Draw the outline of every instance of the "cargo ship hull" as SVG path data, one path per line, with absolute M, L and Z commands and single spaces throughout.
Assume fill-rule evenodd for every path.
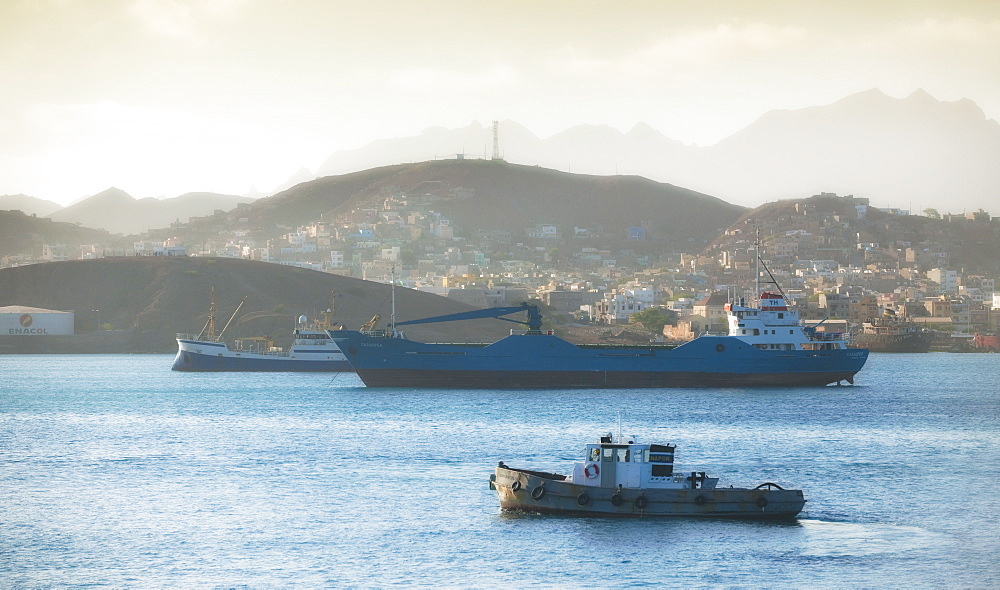
M 364 383 L 372 387 L 474 388 L 646 388 L 695 387 L 819 386 L 846 381 L 850 384 L 867 359 L 868 350 L 802 350 L 770 351 L 760 350 L 738 338 L 727 336 L 705 336 L 676 347 L 650 345 L 630 347 L 579 346 L 548 334 L 513 334 L 491 345 L 426 344 L 398 338 L 380 338 L 349 330 L 330 333 Z

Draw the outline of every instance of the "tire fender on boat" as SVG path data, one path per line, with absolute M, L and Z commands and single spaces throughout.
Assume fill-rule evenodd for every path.
M 611 496 L 610 500 L 612 504 L 617 507 L 622 505 L 624 500 L 621 494 L 616 492 Z
M 646 508 L 648 504 L 648 500 L 645 495 L 640 495 L 634 500 L 634 504 L 637 509 L 642 510 Z
M 578 495 L 577 500 L 578 505 L 583 506 L 587 506 L 590 502 L 590 498 L 588 494 L 584 492 Z
M 704 495 L 699 495 L 694 499 L 694 503 L 699 506 L 702 506 L 706 504 L 708 500 Z
M 762 509 L 766 507 L 768 505 L 768 501 L 766 497 L 762 496 L 761 496 L 757 498 L 756 502 L 755 502 L 758 507 Z
M 522 488 L 521 483 L 519 480 L 515 480 L 510 486 L 512 491 L 515 492 L 519 491 Z
M 544 487 L 540 485 L 534 488 L 531 492 L 531 497 L 536 501 L 540 501 L 545 496 L 546 492 Z
M 584 475 L 589 479 L 593 479 L 599 476 L 600 472 L 599 464 L 594 463 L 590 463 L 586 465 L 584 471 Z

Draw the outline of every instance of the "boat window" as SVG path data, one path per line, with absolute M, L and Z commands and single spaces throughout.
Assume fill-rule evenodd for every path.
M 666 477 L 672 475 L 673 465 L 671 464 L 653 464 L 651 467 L 652 471 L 651 475 L 655 477 Z
M 760 335 L 760 333 L 759 329 L 753 329 L 753 335 Z
M 600 452 L 599 448 L 595 447 L 591 449 L 590 458 L 590 462 L 598 461 L 600 457 Z
M 608 461 L 614 460 L 613 459 L 613 454 L 614 450 L 609 448 L 605 448 L 603 453 L 603 460 Z

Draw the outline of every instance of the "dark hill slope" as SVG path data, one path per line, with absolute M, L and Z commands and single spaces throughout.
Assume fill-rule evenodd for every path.
M 358 173 L 323 178 L 302 184 L 251 205 L 250 220 L 259 224 L 270 222 L 291 226 L 365 206 L 389 195 L 404 194 L 410 197 L 432 194 L 438 197 L 432 208 L 450 217 L 459 232 L 482 230 L 510 231 L 516 236 L 524 236 L 523 229 L 541 223 L 557 225 L 566 233 L 575 226 L 586 228 L 602 227 L 604 232 L 623 237 L 628 227 L 646 224 L 651 239 L 678 246 L 697 239 L 701 245 L 736 220 L 745 209 L 704 194 L 635 176 L 596 176 L 566 173 L 538 167 L 517 165 L 501 161 L 467 160 L 443 160 L 378 168 Z
M 286 347 L 296 318 L 303 314 L 313 318 L 330 305 L 331 292 L 336 293 L 336 320 L 353 329 L 377 313 L 387 322 L 391 312 L 391 287 L 381 284 L 302 269 L 238 259 L 136 257 L 48 263 L 0 270 L 0 306 L 16 305 L 75 311 L 77 337 L 49 341 L 59 345 L 46 348 L 42 337 L 0 336 L 0 352 L 176 352 L 175 336 L 177 332 L 198 333 L 207 322 L 211 289 L 215 287 L 216 331 L 220 331 L 245 295 L 249 299 L 226 333 L 226 338 L 268 334 Z M 509 331 L 511 324 L 495 320 L 482 320 L 409 327 L 406 334 L 422 339 L 490 341 Z M 397 317 L 399 321 L 468 310 L 474 308 L 434 295 L 396 288 Z M 94 335 L 99 308 L 101 322 L 112 330 Z
M 109 233 L 103 230 L 84 228 L 72 223 L 58 222 L 25 214 L 18 210 L 0 212 L 0 256 L 29 252 L 35 252 L 40 254 L 42 243 L 51 245 L 60 244 L 73 247 L 85 244 L 108 243 L 110 239 Z

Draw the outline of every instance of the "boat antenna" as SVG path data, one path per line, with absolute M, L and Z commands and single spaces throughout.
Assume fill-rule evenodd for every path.
M 214 293 L 214 286 L 211 288 L 209 316 L 205 326 L 199 334 L 197 339 L 201 341 L 207 330 L 209 341 L 214 341 L 214 314 L 215 310 Z

